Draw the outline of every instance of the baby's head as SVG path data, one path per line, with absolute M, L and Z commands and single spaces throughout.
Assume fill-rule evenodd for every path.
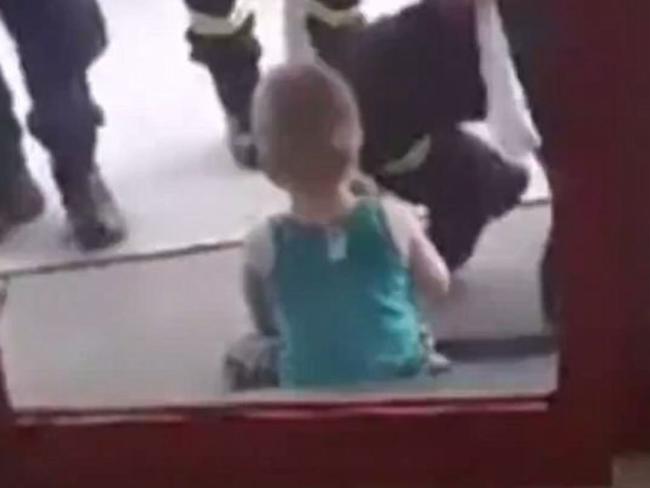
M 306 63 L 276 68 L 262 80 L 255 94 L 253 105 L 253 132 L 262 168 L 275 183 L 289 191 L 308 193 L 330 191 L 347 181 L 357 168 L 359 151 L 362 141 L 362 131 L 358 108 L 351 89 L 333 69 L 315 63 Z

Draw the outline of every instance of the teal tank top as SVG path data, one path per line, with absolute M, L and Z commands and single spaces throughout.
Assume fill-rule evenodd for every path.
M 424 352 L 420 337 L 420 318 L 416 303 L 413 282 L 407 266 L 393 242 L 381 204 L 371 200 L 362 200 L 351 214 L 341 223 L 337 237 L 322 227 L 300 223 L 290 218 L 279 219 L 271 226 L 276 259 L 270 278 L 280 316 L 280 332 L 284 342 L 280 358 L 280 384 L 286 387 L 308 387 L 346 385 L 364 382 L 388 380 L 416 375 L 424 362 Z

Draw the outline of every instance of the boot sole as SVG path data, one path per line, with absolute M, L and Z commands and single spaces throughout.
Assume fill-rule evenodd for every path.
M 94 228 L 78 228 L 72 227 L 72 237 L 75 243 L 80 250 L 86 252 L 99 251 L 113 246 L 119 243 L 125 239 L 127 234 L 123 227 L 118 230 L 107 231 L 106 229 Z

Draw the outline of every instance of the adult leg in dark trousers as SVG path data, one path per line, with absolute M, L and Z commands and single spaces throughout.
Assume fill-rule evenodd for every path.
M 543 139 L 543 145 L 539 154 L 549 181 L 554 199 L 562 196 L 557 192 L 561 171 L 554 163 L 554 131 L 558 129 L 550 121 L 550 107 L 545 105 L 547 98 L 543 92 L 549 88 L 544 78 L 548 79 L 553 53 L 553 42 L 556 38 L 553 29 L 553 10 L 549 2 L 542 0 L 519 1 L 505 0 L 499 2 L 499 7 L 510 44 L 515 65 L 520 79 L 527 95 L 532 115 Z M 555 224 L 550 229 L 541 265 L 541 288 L 543 309 L 548 323 L 556 324 L 558 319 L 560 294 L 558 288 L 556 266 L 556 249 Z M 557 220 L 556 210 L 557 205 L 553 205 L 553 223 Z
M 43 197 L 27 172 L 21 146 L 21 128 L 12 111 L 12 97 L 2 73 L 0 71 L 0 242 L 13 226 L 31 221 L 43 212 L 44 204 Z
M 346 46 L 349 36 L 359 29 L 363 27 L 365 20 L 360 10 L 361 0 L 306 0 L 306 25 L 314 48 L 319 57 L 328 63 L 336 67 L 339 58 Z
M 190 12 L 191 21 L 187 36 L 191 46 L 192 58 L 206 67 L 211 76 L 225 111 L 228 125 L 228 141 L 232 154 L 239 163 L 246 167 L 255 167 L 257 163 L 250 133 L 250 111 L 252 96 L 259 79 L 259 71 L 258 62 L 261 55 L 261 48 L 254 35 L 255 15 L 243 0 L 184 0 Z
M 229 145 L 235 159 L 245 167 L 255 167 L 257 163 L 250 133 L 250 110 L 252 96 L 260 76 L 258 64 L 261 53 L 260 45 L 254 35 L 255 15 L 245 0 L 184 0 L 192 17 L 187 36 L 192 48 L 192 59 L 206 66 L 210 73 L 227 116 Z M 359 22 L 360 14 L 356 11 L 359 0 L 307 0 L 307 20 L 310 30 L 317 29 L 311 36 L 318 53 L 325 57 L 337 47 L 336 32 L 344 33 L 351 24 Z M 318 23 L 326 23 L 330 28 L 321 34 Z
M 95 0 L 0 0 L 0 10 L 10 33 L 16 42 L 27 87 L 32 100 L 32 107 L 28 120 L 30 130 L 49 152 L 52 158 L 54 176 L 76 240 L 82 249 L 89 250 L 106 247 L 120 241 L 124 234 L 124 226 L 110 193 L 100 176 L 95 160 L 95 153 L 98 128 L 102 121 L 101 111 L 92 98 L 87 81 L 87 70 L 105 49 L 106 41 L 102 15 Z M 13 189 L 12 193 L 17 195 L 2 212 L 6 215 L 17 214 L 33 214 L 38 212 L 16 212 L 12 206 L 15 202 L 36 200 L 33 198 L 20 198 L 25 192 L 34 194 L 35 188 L 29 177 L 18 147 L 20 134 L 15 127 L 10 132 L 15 155 L 6 171 L 6 186 Z M 3 107 L 4 117 L 9 122 L 10 100 L 7 107 Z M 13 218 L 11 223 L 18 223 L 22 220 Z

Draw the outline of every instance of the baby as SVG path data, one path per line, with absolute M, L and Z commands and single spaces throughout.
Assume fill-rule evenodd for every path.
M 359 174 L 358 162 L 363 136 L 359 113 L 352 91 L 336 73 L 322 65 L 302 64 L 276 68 L 260 83 L 253 102 L 253 132 L 263 172 L 290 196 L 290 212 L 270 218 L 252 232 L 245 245 L 245 293 L 258 333 L 240 342 L 227 354 L 225 371 L 231 389 L 271 386 L 302 388 L 342 386 L 412 377 L 448 366 L 447 359 L 435 352 L 428 332 L 424 332 L 417 300 L 420 295 L 430 302 L 447 292 L 450 277 L 442 258 L 426 236 L 422 224 L 411 207 L 392 198 L 358 195 L 352 188 Z

